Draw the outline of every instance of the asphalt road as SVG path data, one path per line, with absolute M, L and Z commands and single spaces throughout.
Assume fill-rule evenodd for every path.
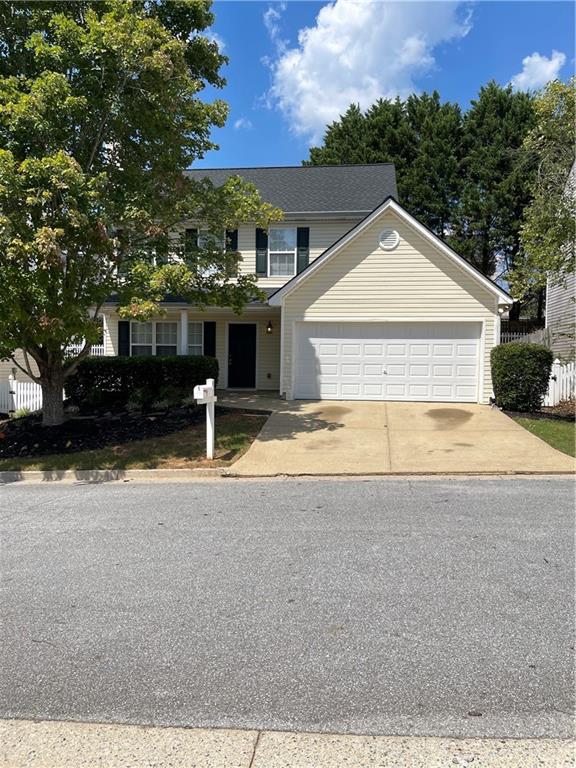
M 574 484 L 566 479 L 441 480 L 330 480 L 220 481 L 183 484 L 15 485 L 0 488 L 2 606 L 1 611 L 0 716 L 132 723 L 392 734 L 517 737 L 572 735 L 574 634 Z

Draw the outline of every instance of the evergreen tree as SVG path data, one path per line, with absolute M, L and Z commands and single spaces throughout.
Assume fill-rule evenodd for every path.
M 533 96 L 491 83 L 480 89 L 479 97 L 463 116 L 458 104 L 440 101 L 439 93 L 412 95 L 405 101 L 380 99 L 363 114 L 358 106 L 351 107 L 342 118 L 328 127 L 323 146 L 312 149 L 307 164 L 332 163 L 393 162 L 396 167 L 399 201 L 410 212 L 451 245 L 486 275 L 507 274 L 521 252 L 520 229 L 523 212 L 530 199 L 530 169 L 523 163 L 522 144 L 534 121 Z
M 462 184 L 459 170 L 461 161 L 462 141 L 462 118 L 459 106 L 448 102 L 442 104 L 437 91 L 432 94 L 411 95 L 406 102 L 406 113 L 411 132 L 415 139 L 414 146 L 415 155 L 411 163 L 407 164 L 402 182 L 402 197 L 408 209 L 439 236 L 443 238 L 450 236 L 452 223 Z
M 407 186 L 405 182 L 408 172 L 417 154 L 417 139 L 408 121 L 406 112 L 403 102 L 398 98 L 393 101 L 385 99 L 380 99 L 366 111 L 366 139 L 369 151 L 369 162 L 391 162 L 395 164 L 400 199 L 406 203 Z
M 324 136 L 324 144 L 320 147 L 310 149 L 310 160 L 303 163 L 305 165 L 345 164 L 358 164 L 370 162 L 366 136 L 366 119 L 359 106 L 355 104 L 351 104 L 347 111 L 338 120 L 327 126 Z
M 480 89 L 478 100 L 473 100 L 471 108 L 464 116 L 463 129 L 463 157 L 461 165 L 463 187 L 454 222 L 453 246 L 485 275 L 504 274 L 510 269 L 520 248 L 520 225 L 523 211 L 530 198 L 529 180 L 523 168 L 521 146 L 534 121 L 533 97 L 525 92 L 514 92 L 510 86 L 502 87 L 493 81 Z
M 449 103 L 441 104 L 439 95 L 436 91 L 431 95 L 411 96 L 407 101 L 380 99 L 363 114 L 358 105 L 352 105 L 342 117 L 327 128 L 323 146 L 310 149 L 310 159 L 303 164 L 322 164 L 394 162 L 396 171 L 399 200 L 407 209 L 440 236 L 445 236 L 449 232 L 453 209 L 458 199 L 462 118 L 458 105 Z

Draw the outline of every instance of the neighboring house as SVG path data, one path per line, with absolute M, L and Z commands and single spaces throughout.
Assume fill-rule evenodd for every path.
M 546 300 L 545 323 L 547 331 L 548 344 L 557 358 L 574 358 L 576 330 L 576 275 L 573 273 L 567 277 L 565 282 L 560 284 L 552 284 L 549 280 L 546 289 Z
M 573 273 L 568 275 L 565 281 L 558 283 L 547 282 L 546 293 L 545 325 L 547 330 L 547 342 L 556 357 L 573 359 L 576 345 L 576 275 Z M 565 194 L 572 197 L 576 196 L 576 161 L 574 161 L 565 186 Z
M 285 219 L 265 232 L 247 223 L 230 235 L 241 256 L 241 270 L 258 276 L 258 286 L 267 294 L 267 301 L 248 305 L 240 317 L 227 307 L 199 309 L 174 299 L 165 302 L 166 314 L 148 323 L 121 321 L 112 302 L 104 307 L 104 354 L 204 354 L 216 356 L 220 367 L 220 388 L 270 390 L 290 399 L 406 400 L 487 403 L 491 396 L 490 351 L 500 340 L 500 314 L 510 306 L 512 298 L 442 242 L 398 204 L 394 167 L 390 164 L 359 165 L 202 170 L 189 172 L 194 178 L 207 177 L 217 185 L 235 173 L 256 184 L 263 199 L 284 210 Z

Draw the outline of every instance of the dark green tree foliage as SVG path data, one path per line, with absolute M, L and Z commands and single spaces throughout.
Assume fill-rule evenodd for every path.
M 311 149 L 308 164 L 325 164 L 375 162 L 392 162 L 396 165 L 399 200 L 408 210 L 489 277 L 508 271 L 520 249 L 519 229 L 523 211 L 529 199 L 529 175 L 524 167 L 521 149 L 524 138 L 533 124 L 533 97 L 529 94 L 515 91 L 492 82 L 483 88 L 468 112 L 463 114 L 457 104 L 441 101 L 439 93 L 412 95 L 406 101 L 381 99 L 363 113 L 357 105 L 352 105 L 341 119 L 327 127 L 322 146 Z
M 432 95 L 410 96 L 406 103 L 407 118 L 414 141 L 413 149 L 414 157 L 405 170 L 405 178 L 402 182 L 402 196 L 415 216 L 426 223 L 435 233 L 444 238 L 449 235 L 454 213 L 461 189 L 460 159 L 462 150 L 462 115 L 458 105 L 447 102 L 442 105 L 439 94 L 435 91 Z
M 471 108 L 464 116 L 461 169 L 463 184 L 459 203 L 455 212 L 453 246 L 484 274 L 491 276 L 497 271 L 507 273 L 520 249 L 520 227 L 523 211 L 530 198 L 529 179 L 523 165 L 522 144 L 534 121 L 533 98 L 529 93 L 514 92 L 510 86 L 503 88 L 491 81 L 487 86 L 481 87 L 478 99 L 473 101 Z
M 371 158 L 372 154 L 367 139 L 367 122 L 358 105 L 352 104 L 340 119 L 327 127 L 324 146 L 317 148 L 311 148 L 310 153 L 310 160 L 303 163 L 306 165 L 347 164 L 358 164 L 372 162 Z
M 496 404 L 505 410 L 530 412 L 539 411 L 548 386 L 553 359 L 553 352 L 542 345 L 516 342 L 496 346 L 491 351 L 491 368 Z

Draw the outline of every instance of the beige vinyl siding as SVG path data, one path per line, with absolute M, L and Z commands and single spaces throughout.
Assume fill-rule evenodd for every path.
M 0 380 L 6 381 L 15 368 L 16 379 L 23 381 L 29 381 L 30 377 L 21 370 L 22 369 L 17 368 L 12 360 L 0 360 Z M 26 368 L 23 352 L 20 349 L 16 351 L 14 356 L 16 360 L 22 367 Z M 36 376 L 38 372 L 37 366 L 34 360 L 28 356 L 28 357 L 32 371 Z
M 554 354 L 562 358 L 573 357 L 575 346 L 576 306 L 576 275 L 572 274 L 567 279 L 565 284 L 558 285 L 548 284 L 546 295 L 546 327 L 550 330 L 551 344 Z
M 355 225 L 360 219 L 348 220 L 302 221 L 289 221 L 279 222 L 277 226 L 296 227 L 309 227 L 310 233 L 310 247 L 309 260 L 312 261 Z M 256 269 L 255 226 L 240 226 L 238 232 L 238 247 L 242 257 L 240 268 L 241 274 L 254 274 Z M 292 277 L 260 277 L 257 284 L 263 288 L 278 288 L 285 284 Z
M 280 347 L 280 310 L 276 308 L 247 308 L 241 316 L 235 315 L 231 310 L 223 308 L 208 308 L 203 312 L 188 308 L 188 322 L 216 321 L 216 354 L 219 364 L 219 386 L 223 388 L 227 386 L 227 345 L 228 323 L 239 322 L 255 322 L 257 327 L 256 389 L 279 391 Z M 116 354 L 118 339 L 118 317 L 115 311 L 106 309 L 106 317 L 110 341 L 105 354 Z M 170 308 L 166 314 L 152 319 L 162 321 L 169 321 L 178 323 L 178 344 L 180 337 L 181 309 Z M 272 324 L 272 333 L 267 335 L 266 330 L 269 320 Z
M 284 334 L 282 391 L 291 394 L 293 377 L 292 363 L 294 322 L 306 320 L 325 321 L 404 321 L 447 320 L 478 321 L 484 324 L 481 400 L 487 402 L 492 393 L 490 370 L 490 351 L 495 342 L 497 314 L 497 299 L 495 295 L 421 236 L 391 210 L 386 212 L 286 297 L 284 304 Z M 385 226 L 395 228 L 400 236 L 399 246 L 391 252 L 379 248 L 379 234 Z

